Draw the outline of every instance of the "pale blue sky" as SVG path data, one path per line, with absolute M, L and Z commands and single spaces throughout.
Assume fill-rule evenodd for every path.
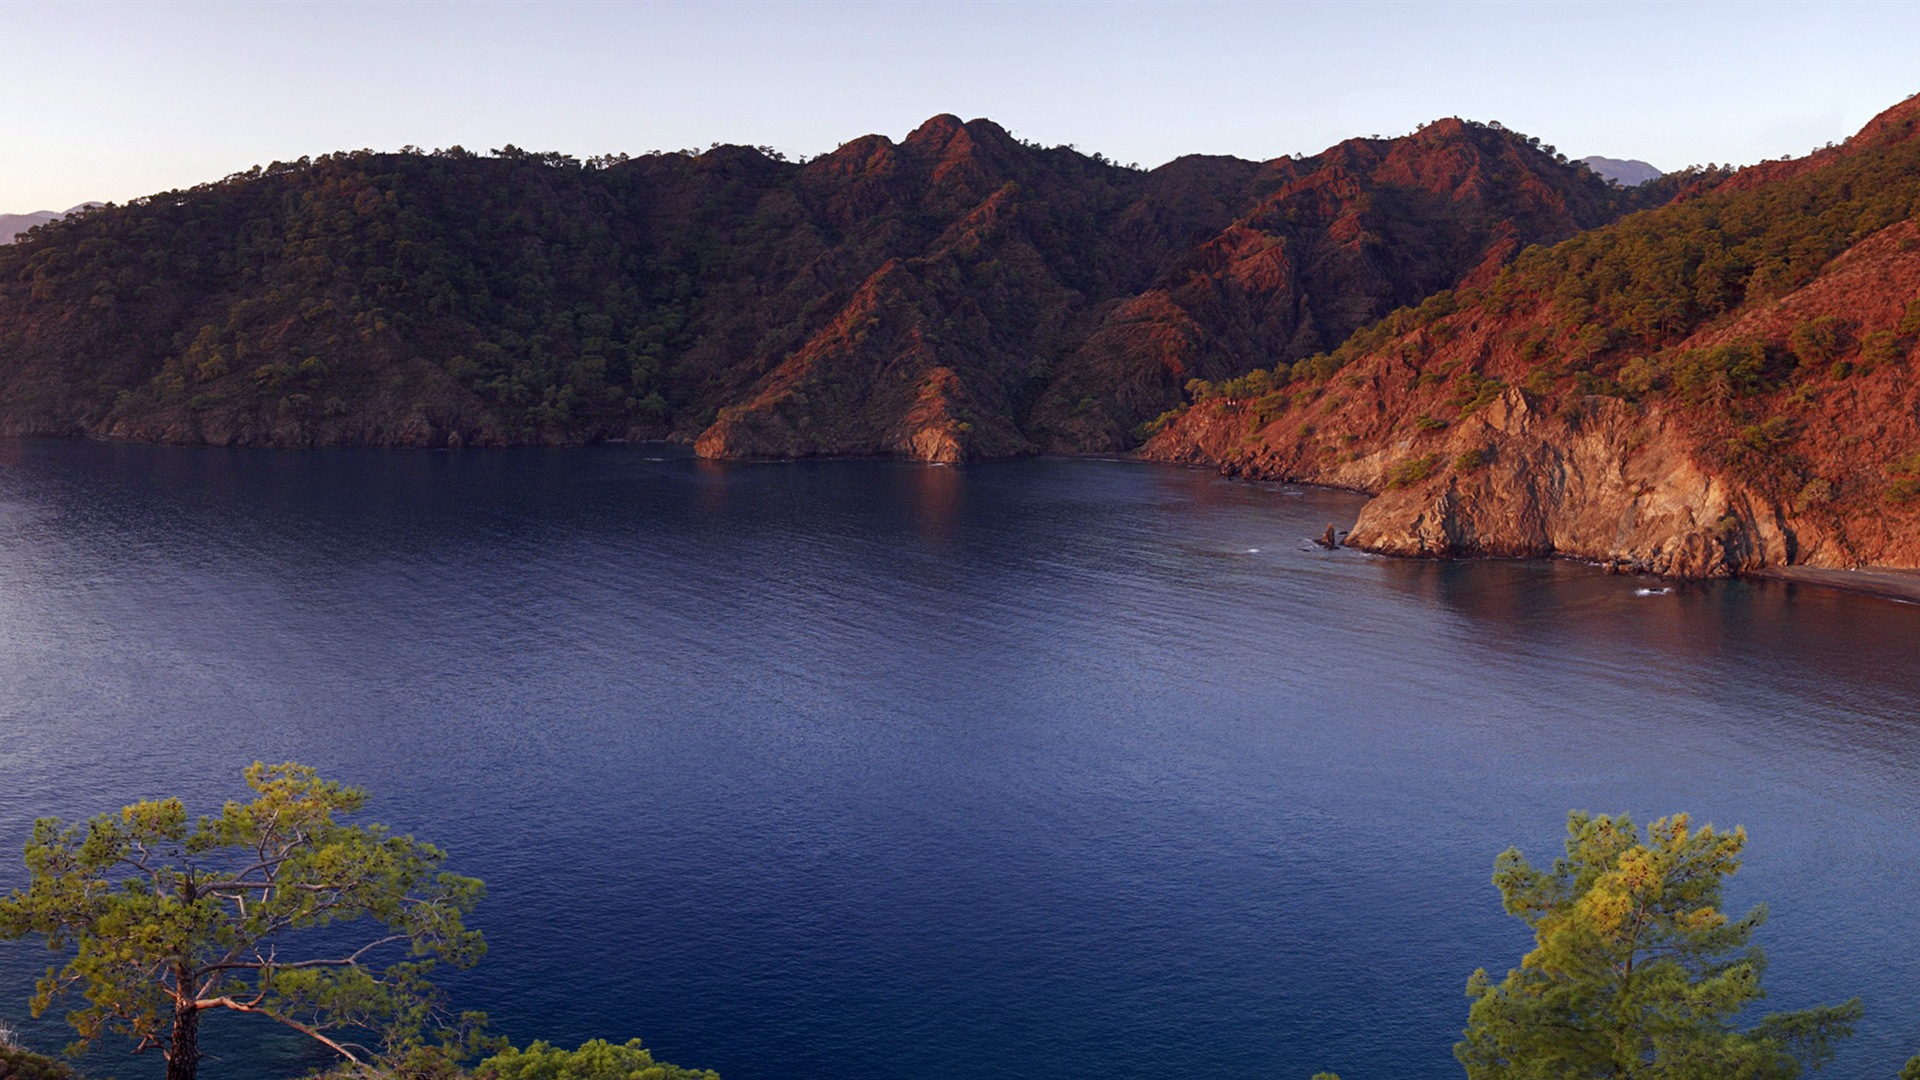
M 1692 162 L 1752 162 L 1836 141 L 1920 86 L 1920 3 L 900 3 L 28 3 L 0 1 L 0 213 L 62 208 L 91 197 L 118 201 L 283 159 L 358 147 L 517 146 L 585 155 L 742 142 L 813 154 L 870 131 L 898 138 L 935 112 L 991 117 L 1024 137 L 1153 165 L 1190 151 L 1263 158 L 1317 150 L 1352 134 L 1397 134 L 1442 115 L 1499 120 L 1577 155 L 1637 156 L 1669 169 Z

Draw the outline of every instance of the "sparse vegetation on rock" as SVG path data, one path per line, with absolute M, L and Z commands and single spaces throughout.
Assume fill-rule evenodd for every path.
M 1402 554 L 1568 555 L 1680 576 L 1716 576 L 1785 565 L 1920 567 L 1920 484 L 1902 462 L 1920 442 L 1920 385 L 1912 377 L 1920 323 L 1920 102 L 1913 98 L 1878 117 L 1850 141 L 1801 159 L 1688 177 L 1675 202 L 1521 255 L 1494 279 L 1393 313 L 1328 352 L 1272 369 L 1263 397 L 1229 403 L 1208 386 L 1195 387 L 1193 407 L 1155 433 L 1147 457 L 1218 465 L 1233 474 L 1329 484 L 1384 493 L 1362 512 L 1349 543 Z M 1397 468 L 1414 436 L 1451 457 L 1492 449 L 1487 467 L 1412 482 Z M 1354 438 L 1345 457 L 1319 453 L 1326 432 Z M 1249 437 L 1244 418 L 1258 415 L 1260 429 Z

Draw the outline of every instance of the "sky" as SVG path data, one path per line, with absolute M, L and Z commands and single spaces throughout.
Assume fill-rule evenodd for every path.
M 1577 156 L 1640 158 L 1664 169 L 1797 155 L 1849 135 L 1879 111 L 1920 90 L 1920 3 L 1586 3 L 1300 2 L 740 3 L 101 3 L 0 1 L 0 213 L 64 208 L 89 199 L 117 201 L 216 179 L 258 164 L 345 149 L 464 146 L 476 152 L 508 145 L 584 156 L 745 142 L 810 156 L 869 132 L 899 138 L 936 113 L 991 118 L 1023 138 L 1151 166 L 1196 151 L 1261 159 L 1322 149 L 1352 135 L 1397 135 L 1446 115 L 1503 122 Z

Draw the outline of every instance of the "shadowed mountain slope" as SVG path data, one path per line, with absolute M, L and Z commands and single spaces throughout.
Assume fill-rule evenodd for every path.
M 869 135 L 802 165 L 740 147 L 584 163 L 549 153 L 345 153 L 253 170 L 212 184 L 82 213 L 0 250 L 0 430 L 243 445 L 407 445 L 569 443 L 611 438 L 677 437 L 721 457 L 883 454 L 949 461 L 1052 449 L 1109 450 L 1132 445 L 1141 423 L 1178 404 L 1188 379 L 1227 377 L 1332 347 L 1358 327 L 1442 288 L 1484 282 L 1527 244 L 1562 239 L 1678 190 L 1622 192 L 1529 139 L 1494 126 L 1442 120 L 1400 140 L 1350 140 L 1315 157 L 1257 162 L 1190 156 L 1146 173 L 1070 150 L 1026 145 L 989 121 L 939 116 L 898 142 Z

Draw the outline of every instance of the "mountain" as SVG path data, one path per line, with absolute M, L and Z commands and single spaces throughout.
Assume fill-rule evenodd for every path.
M 1132 444 L 1132 429 L 1178 402 L 1185 380 L 1219 378 L 1330 348 L 1384 313 L 1455 285 L 1484 281 L 1527 245 L 1566 237 L 1636 206 L 1512 132 L 1450 118 L 1395 140 L 1349 140 L 1312 159 L 1266 163 L 1243 208 L 1226 228 L 1167 263 L 1144 291 L 1112 303 L 1083 343 L 1064 355 L 1029 425 L 1054 449 L 1120 449 Z
M 1527 245 L 1558 240 L 1673 196 L 1678 186 L 1622 190 L 1500 126 L 1443 120 L 1404 138 L 1351 140 L 1312 157 L 1255 162 L 1196 155 L 1144 172 L 1070 150 L 1025 144 L 991 122 L 938 116 L 898 142 L 873 134 L 803 164 L 742 147 L 585 162 L 527 151 L 335 154 L 272 166 L 74 217 L 0 251 L 0 430 L 246 445 L 490 445 L 672 436 L 715 458 L 880 454 L 950 461 L 1035 451 L 1124 449 L 1196 379 L 1220 379 L 1328 349 L 1388 312 L 1450 286 L 1483 284 Z
M 14 215 L 0 215 L 0 245 L 11 243 L 21 234 L 32 228 L 102 204 L 95 202 L 87 202 L 60 212 L 44 211 Z
M 1521 257 L 1487 284 L 1438 295 L 1361 331 L 1331 353 L 1196 389 L 1197 403 L 1166 425 L 1144 451 L 1149 458 L 1215 464 L 1232 474 L 1337 485 L 1374 493 L 1347 541 L 1375 551 L 1421 555 L 1563 555 L 1678 576 L 1707 577 L 1794 567 L 1920 566 L 1920 231 L 1920 96 L 1886 111 L 1846 143 L 1795 161 L 1770 162 L 1738 173 L 1663 179 L 1683 186 L 1673 202 Z
M 1602 178 L 1630 187 L 1656 180 L 1665 174 L 1658 168 L 1644 161 L 1633 159 L 1615 159 L 1596 155 L 1578 159 Z
M 57 220 L 64 215 L 53 211 L 41 211 L 23 214 L 8 214 L 0 215 L 0 244 L 10 244 L 20 234 L 38 225 Z

